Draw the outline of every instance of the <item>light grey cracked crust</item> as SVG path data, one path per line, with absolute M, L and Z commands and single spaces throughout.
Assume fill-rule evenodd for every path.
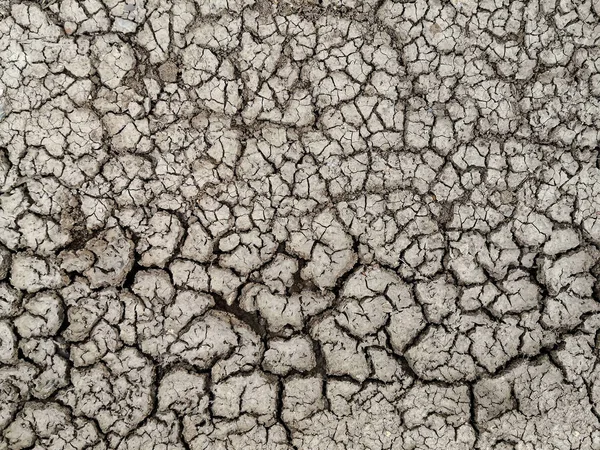
M 600 0 L 319 0 L 0 0 L 0 450 L 600 450 L 600 154 Z

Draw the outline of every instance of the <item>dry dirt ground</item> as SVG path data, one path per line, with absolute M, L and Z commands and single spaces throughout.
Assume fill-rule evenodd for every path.
M 0 0 L 0 450 L 600 450 L 600 0 L 48 0 L 38 1 Z

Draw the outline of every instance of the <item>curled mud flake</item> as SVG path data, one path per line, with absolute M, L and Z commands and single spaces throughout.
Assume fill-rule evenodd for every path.
M 134 262 L 134 256 L 133 252 L 134 248 L 133 242 L 125 236 L 121 228 L 116 227 L 103 232 L 86 244 L 86 248 L 95 255 L 95 262 L 91 267 L 84 271 L 84 275 L 88 278 L 92 287 L 95 288 L 107 286 L 117 286 L 121 284 L 133 266 Z
M 60 328 L 63 321 L 64 312 L 63 307 L 63 303 L 59 296 L 48 292 L 44 292 L 28 299 L 24 304 L 25 312 L 14 320 L 15 326 L 19 334 L 25 338 L 41 336 L 52 336 L 56 334 Z
M 14 255 L 12 261 L 10 283 L 16 288 L 27 292 L 32 293 L 45 289 L 54 289 L 62 287 L 68 283 L 68 279 L 65 274 L 61 271 L 54 260 L 43 259 L 39 257 L 19 253 Z

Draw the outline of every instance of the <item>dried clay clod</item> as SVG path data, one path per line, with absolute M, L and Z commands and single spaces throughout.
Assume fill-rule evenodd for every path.
M 0 450 L 600 450 L 600 0 L 0 0 Z

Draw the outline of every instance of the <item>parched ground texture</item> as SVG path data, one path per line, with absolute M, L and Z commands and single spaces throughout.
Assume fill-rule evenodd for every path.
M 321 0 L 48 0 L 38 1 L 0 0 L 0 450 L 470 450 L 600 450 L 600 0 Z

